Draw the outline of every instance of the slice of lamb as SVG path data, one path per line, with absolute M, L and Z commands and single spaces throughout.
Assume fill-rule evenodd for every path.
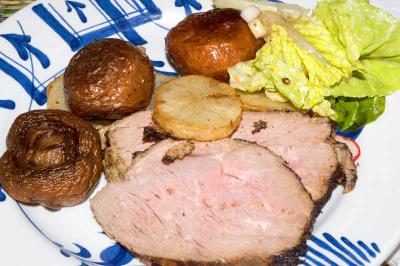
M 113 182 L 123 178 L 131 165 L 134 157 L 139 153 L 143 151 L 161 139 L 169 137 L 166 133 L 159 133 L 152 121 L 152 115 L 151 111 L 140 111 L 142 112 L 137 112 L 121 120 L 115 122 L 109 126 L 107 132 L 106 131 L 107 145 L 105 152 L 104 167 L 106 176 L 109 182 Z
M 330 197 L 333 190 L 337 185 L 343 173 L 335 149 L 336 140 L 334 138 L 335 131 L 329 119 L 321 117 L 313 117 L 297 112 L 243 112 L 242 121 L 237 131 L 233 134 L 232 138 L 242 139 L 253 142 L 268 148 L 286 161 L 289 167 L 295 171 L 300 177 L 302 182 L 311 195 L 316 204 L 321 208 Z
M 305 254 L 306 248 L 305 241 L 309 236 L 314 217 L 314 203 L 295 173 L 287 167 L 281 159 L 267 149 L 256 144 L 238 140 L 226 139 L 208 143 L 194 143 L 194 150 L 188 148 L 180 142 L 168 139 L 155 144 L 137 158 L 128 172 L 125 181 L 109 183 L 92 199 L 91 204 L 95 217 L 106 233 L 131 251 L 150 262 L 165 265 L 298 265 L 300 256 Z M 169 151 L 178 149 L 183 146 L 184 154 L 171 163 L 165 164 L 162 159 Z

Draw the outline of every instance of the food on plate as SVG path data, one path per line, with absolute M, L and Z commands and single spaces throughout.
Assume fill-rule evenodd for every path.
M 101 162 L 102 158 L 99 135 L 90 123 L 67 111 L 55 110 L 36 110 L 22 114 L 16 118 L 10 129 L 7 138 L 7 149 L 0 159 L 0 183 L 8 194 L 15 199 L 24 203 L 33 204 L 39 204 L 48 208 L 57 209 L 62 207 L 75 205 L 84 201 L 97 183 L 101 173 Z
M 61 75 L 57 77 L 51 82 L 49 84 L 46 91 L 47 97 L 47 109 L 56 109 L 61 110 L 70 111 L 70 109 L 66 100 L 65 97 L 64 87 L 63 82 L 64 77 L 65 76 Z
M 141 152 L 145 150 L 158 141 L 166 138 L 170 135 L 163 133 L 159 133 L 156 127 L 152 121 L 152 111 L 140 111 L 142 112 L 137 112 L 121 120 L 115 122 L 110 126 L 105 134 L 107 141 L 107 146 L 105 150 L 104 168 L 107 179 L 110 182 L 118 181 L 123 179 L 127 171 L 131 166 L 134 159 Z
M 338 182 L 343 185 L 345 194 L 346 193 L 351 192 L 355 187 L 357 179 L 357 169 L 350 150 L 346 143 L 338 142 L 335 146 L 338 159 L 338 160 L 342 167 L 343 173 L 343 178 Z
M 166 48 L 170 60 L 176 67 L 179 73 L 183 75 L 189 75 L 194 74 L 208 76 L 215 78 L 222 81 L 228 81 L 229 79 L 227 68 L 233 66 L 242 61 L 253 59 L 256 52 L 264 43 L 263 39 L 256 39 L 252 34 L 247 24 L 240 16 L 240 11 L 233 9 L 215 9 L 202 13 L 198 13 L 190 15 L 169 31 L 166 40 Z
M 161 85 L 155 93 L 154 100 L 154 108 L 153 119 L 161 129 L 169 133 L 174 137 L 181 139 L 204 141 L 209 141 L 219 139 L 230 136 L 237 128 L 240 122 L 242 112 L 240 99 L 236 94 L 234 89 L 227 84 L 208 77 L 195 75 L 191 75 L 172 80 Z
M 287 167 L 282 159 L 265 148 L 253 143 L 238 140 L 226 139 L 210 142 L 194 142 L 195 149 L 180 160 L 176 160 L 170 164 L 165 164 L 162 160 L 169 149 L 183 142 L 167 139 L 153 145 L 138 157 L 123 182 L 108 183 L 90 202 L 94 215 L 106 234 L 120 243 L 145 261 L 159 265 L 182 265 L 186 264 L 215 265 L 298 265 L 300 256 L 306 252 L 306 241 L 309 236 L 314 219 L 314 203 L 294 172 Z
M 175 76 L 171 76 L 159 73 L 155 73 L 155 89 L 157 89 L 157 87 L 164 83 L 174 79 L 177 77 Z
M 264 111 L 268 110 L 287 111 L 294 111 L 297 109 L 289 102 L 282 102 L 274 101 L 267 97 L 263 91 L 252 92 L 248 92 L 237 90 L 236 92 L 240 97 L 241 103 L 242 101 L 242 106 L 243 110 L 250 111 Z
M 239 63 L 228 69 L 230 76 L 230 86 L 247 92 L 264 91 L 274 101 L 290 101 L 297 109 L 308 110 L 334 120 L 341 130 L 354 131 L 375 120 L 385 111 L 385 96 L 399 89 L 400 59 L 400 23 L 393 16 L 363 0 L 342 1 L 336 0 L 320 0 L 314 12 L 309 14 L 306 9 L 280 4 L 272 4 L 259 0 L 249 1 L 215 0 L 216 7 L 232 7 L 241 8 L 242 12 L 249 21 L 249 26 L 256 37 L 264 36 L 266 43 L 258 52 L 255 59 Z
M 66 101 L 63 83 L 63 75 L 60 75 L 53 80 L 47 87 L 46 91 L 48 99 L 47 105 L 47 109 L 56 109 L 70 111 L 70 109 Z M 98 131 L 100 135 L 102 145 L 102 149 L 106 149 L 106 139 L 105 134 L 108 129 L 108 125 L 110 124 L 110 120 L 93 120 L 92 124 Z M 163 83 L 176 78 L 176 77 L 172 76 L 168 76 L 163 74 L 155 73 L 155 89 Z M 151 108 L 152 104 L 148 105 L 148 109 Z
M 53 81 L 48 84 L 46 92 L 48 100 L 47 105 L 47 109 L 56 109 L 70 111 L 68 104 L 65 98 L 65 94 L 63 82 L 64 75 L 59 75 L 61 76 L 56 77 Z M 168 81 L 176 78 L 176 77 L 158 73 L 155 73 L 155 91 L 159 85 Z M 99 120 L 94 122 L 95 127 L 99 124 Z M 102 124 L 106 121 L 103 120 L 101 124 Z M 150 108 L 151 103 L 148 107 Z
M 119 39 L 105 39 L 95 41 L 81 49 L 71 60 L 64 74 L 64 87 L 67 101 L 70 108 L 73 113 L 87 119 L 119 119 L 129 114 L 146 108 L 150 102 L 154 87 L 154 69 L 150 60 L 141 48 L 137 47 L 130 43 Z
M 346 186 L 346 191 L 350 191 L 354 186 L 356 179 L 355 165 L 351 158 L 340 154 L 340 159 L 335 151 L 338 144 L 341 148 L 348 152 L 347 146 L 338 143 L 335 139 L 335 131 L 332 124 L 328 118 L 318 117 L 312 117 L 308 115 L 297 112 L 244 112 L 241 123 L 238 129 L 231 137 L 235 139 L 241 139 L 253 142 L 266 147 L 281 157 L 293 171 L 297 173 L 305 187 L 311 195 L 317 206 L 321 208 L 330 197 L 333 190 L 340 181 Z M 346 170 L 347 176 L 343 177 L 343 165 Z
M 167 150 L 162 158 L 162 163 L 167 164 L 167 165 L 171 164 L 177 160 L 177 159 L 181 160 L 186 156 L 190 154 L 191 154 L 195 147 L 194 142 L 190 141 L 183 141 L 171 147 Z
M 290 4 L 279 2 L 268 1 L 260 0 L 213 0 L 214 5 L 218 8 L 232 8 L 240 10 L 245 10 L 249 7 L 254 7 L 249 10 L 254 9 L 251 11 L 245 13 L 249 13 L 247 17 L 253 18 L 255 13 L 257 15 L 259 11 L 268 11 L 281 14 L 285 17 L 297 18 L 308 15 L 311 11 L 301 6 L 294 4 Z M 244 11 L 241 15 L 243 16 Z

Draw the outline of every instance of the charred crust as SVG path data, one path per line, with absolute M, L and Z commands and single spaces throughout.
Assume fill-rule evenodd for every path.
M 105 137 L 105 146 L 107 147 L 111 147 L 110 139 L 109 135 L 109 131 L 106 131 L 104 135 Z
M 182 160 L 185 156 L 189 155 L 194 150 L 195 146 L 193 142 L 191 141 L 184 141 L 180 143 L 173 146 L 168 149 L 162 159 L 162 162 L 167 165 L 171 164 L 172 163 L 177 159 L 178 159 Z
M 251 133 L 254 135 L 254 134 L 258 133 L 262 130 L 267 128 L 267 122 L 262 120 L 260 120 L 258 121 L 253 123 L 253 126 L 254 128 Z
M 315 202 L 315 206 L 317 214 L 318 215 L 319 215 L 322 209 L 327 202 L 330 198 L 332 194 L 332 193 L 340 183 L 340 181 L 343 177 L 344 173 L 342 167 L 338 162 L 335 169 L 335 170 L 328 181 L 328 186 L 327 191 L 325 194 L 322 198 Z
M 281 265 L 290 266 L 296 266 L 302 263 L 300 257 L 306 254 L 307 250 L 307 246 L 306 243 L 308 239 L 309 238 L 302 237 L 302 239 L 300 243 L 297 247 L 292 248 L 288 250 L 284 253 L 280 255 L 276 256 L 273 257 L 271 261 L 268 265 L 271 266 L 283 266 Z M 305 233 L 304 235 L 309 235 L 309 233 Z
M 172 156 L 164 155 L 162 159 L 162 163 L 166 165 L 168 165 L 172 164 L 175 160 L 177 158 L 170 157 Z
M 268 265 L 280 266 L 285 265 L 292 266 L 296 266 L 304 262 L 299 258 L 303 256 L 307 253 L 307 241 L 311 236 L 314 223 L 320 212 L 320 210 L 318 210 L 319 206 L 315 205 L 311 215 L 311 218 L 303 233 L 302 237 L 301 237 L 298 245 L 288 250 L 282 254 L 273 257 L 271 261 Z
M 146 265 L 157 266 L 212 266 L 235 265 L 243 265 L 260 266 L 258 265 L 281 266 L 283 265 L 288 266 L 295 266 L 299 265 L 303 261 L 299 258 L 305 255 L 307 251 L 307 247 L 306 243 L 311 235 L 311 229 L 314 222 L 315 217 L 313 217 L 310 222 L 307 226 L 307 229 L 304 233 L 299 243 L 299 245 L 271 258 L 263 258 L 259 257 L 249 258 L 241 257 L 243 258 L 237 258 L 231 261 L 221 262 L 223 261 L 183 261 L 173 260 L 161 258 L 156 258 L 139 255 L 136 254 L 139 259 L 143 261 Z
M 165 132 L 163 132 L 154 127 L 150 126 L 145 126 L 143 132 L 143 136 L 142 140 L 145 142 L 156 142 L 169 138 L 171 138 L 171 136 L 169 133 Z
M 338 180 L 338 183 L 344 187 L 344 193 L 346 193 L 350 192 L 354 189 L 357 182 L 357 167 L 353 159 L 352 160 L 352 155 L 347 145 L 347 144 L 337 141 L 333 144 L 335 145 L 335 150 L 337 154 L 338 158 L 338 160 L 342 168 L 343 174 Z M 351 161 L 352 167 L 348 168 L 349 167 L 343 163 L 348 160 L 345 159 L 349 159 Z

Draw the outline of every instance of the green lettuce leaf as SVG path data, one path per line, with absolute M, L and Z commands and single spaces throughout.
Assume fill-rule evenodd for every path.
M 376 54 L 375 56 L 383 57 L 396 55 L 400 55 L 399 40 L 398 34 L 399 24 L 397 20 L 388 13 L 370 4 L 365 0 L 325 0 L 320 2 L 315 10 L 314 15 L 322 21 L 332 35 L 346 50 L 347 56 L 351 63 L 355 63 L 363 56 Z M 394 52 L 395 54 L 389 55 Z
M 343 130 L 354 130 L 377 119 L 384 112 L 385 101 L 384 97 L 400 89 L 400 23 L 390 14 L 372 5 L 366 0 L 320 0 L 312 16 L 301 16 L 295 19 L 290 19 L 290 23 L 274 24 L 274 20 L 266 21 L 259 25 L 267 25 L 266 43 L 258 52 L 255 59 L 250 61 L 241 63 L 229 69 L 231 77 L 231 85 L 242 90 L 249 91 L 265 90 L 267 96 L 277 101 L 290 101 L 295 107 L 305 110 L 311 110 L 320 115 L 329 117 L 337 122 L 338 127 Z M 267 15 L 257 19 L 268 19 Z M 300 38 L 295 34 L 299 33 Z
M 325 60 L 343 72 L 346 77 L 349 77 L 352 71 L 361 67 L 357 62 L 354 66 L 347 57 L 346 50 L 341 44 L 332 34 L 325 26 L 321 20 L 314 16 L 310 17 L 302 17 L 296 20 L 292 20 L 293 26 L 309 43 L 313 45 L 316 50 L 321 53 Z
M 385 97 L 361 98 L 355 98 L 341 97 L 335 98 L 331 97 L 330 101 L 332 108 L 336 111 L 337 117 L 336 122 L 338 127 L 342 130 L 350 131 L 354 131 L 363 126 L 374 121 L 384 112 L 385 108 Z
M 291 39 L 287 35 L 286 30 L 282 27 L 274 24 L 271 28 L 271 33 L 269 37 L 269 42 L 265 45 L 257 52 L 256 59 L 238 64 L 228 70 L 230 75 L 230 83 L 233 87 L 250 92 L 264 89 L 268 92 L 280 95 L 281 99 L 288 100 L 297 108 L 307 110 L 312 110 L 320 115 L 335 118 L 335 113 L 330 107 L 330 103 L 324 98 L 330 94 L 330 87 L 340 81 L 344 74 L 336 68 L 323 62 L 318 58 L 299 46 Z

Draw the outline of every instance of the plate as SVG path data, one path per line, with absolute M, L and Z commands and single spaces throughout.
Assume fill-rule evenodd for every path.
M 189 0 L 57 0 L 35 2 L 13 16 L 0 25 L 0 79 L 1 83 L 0 98 L 0 153 L 5 151 L 5 137 L 12 122 L 18 114 L 32 109 L 45 108 L 46 101 L 45 87 L 54 78 L 63 72 L 69 60 L 77 50 L 94 39 L 118 37 L 145 47 L 157 71 L 167 74 L 174 74 L 165 57 L 164 38 L 170 28 L 187 15 L 193 12 L 203 11 L 211 8 L 211 1 Z M 400 93 L 388 97 L 387 111 L 378 121 L 364 128 L 356 140 L 345 138 L 358 158 L 359 181 L 353 193 L 343 195 L 341 188 L 337 189 L 316 222 L 312 237 L 308 242 L 308 252 L 304 258 L 304 265 L 380 265 L 400 243 L 400 213 L 397 206 L 400 201 L 400 164 L 396 163 L 398 151 L 400 147 L 400 127 L 398 121 L 398 106 L 400 106 Z M 14 201 L 0 188 L 0 207 L 1 217 L 18 211 L 31 225 L 32 229 L 38 232 L 65 256 L 74 258 L 80 261 L 81 265 L 140 265 L 140 262 L 130 255 L 126 250 L 103 234 L 101 229 L 94 219 L 88 201 L 80 205 L 53 212 L 43 208 L 23 205 Z M 292 1 L 307 7 L 313 7 L 316 1 Z M 10 233 L 19 229 L 10 227 L 0 229 Z M 96 189 L 98 191 L 105 183 L 104 176 Z M 6 240 L 18 244 L 18 237 Z M 37 239 L 30 239 L 28 245 L 35 245 Z M 385 1 L 376 1 L 379 5 Z M 8 265 L 8 261 L 0 261 Z M 391 8 L 396 12 L 400 10 Z

